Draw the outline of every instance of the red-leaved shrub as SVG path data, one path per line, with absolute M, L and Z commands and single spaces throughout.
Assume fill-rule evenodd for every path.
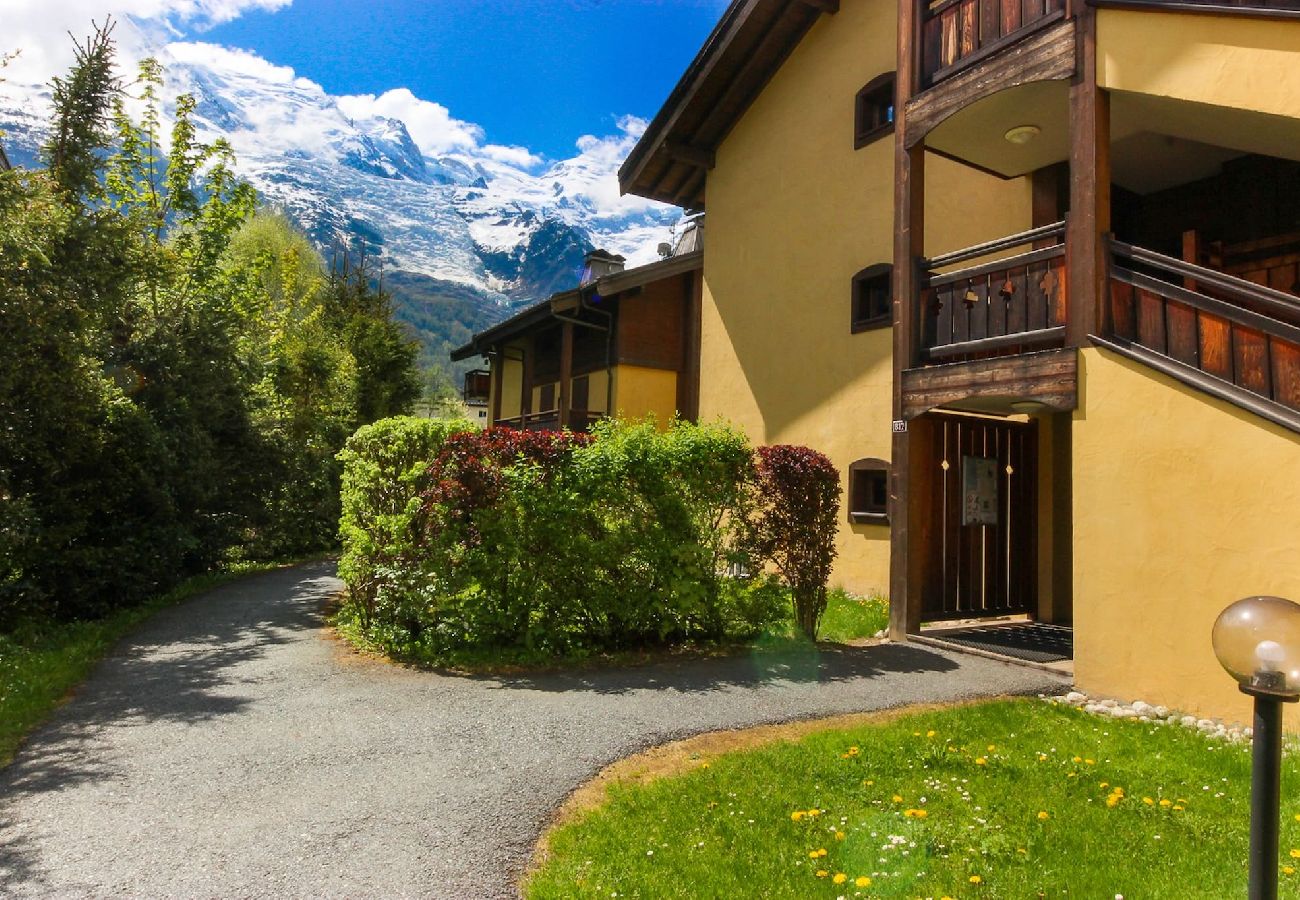
M 827 601 L 827 585 L 836 553 L 835 544 L 841 488 L 838 471 L 825 455 L 805 447 L 785 445 L 759 447 L 756 454 L 757 484 L 756 511 L 751 525 L 753 545 L 759 557 L 771 561 L 792 590 L 796 625 L 810 638 L 815 639 Z

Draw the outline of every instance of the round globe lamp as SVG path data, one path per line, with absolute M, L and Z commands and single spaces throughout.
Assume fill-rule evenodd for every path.
M 1281 597 L 1253 596 L 1235 602 L 1220 614 L 1212 630 L 1213 649 L 1221 665 L 1238 683 L 1241 690 L 1254 698 L 1249 879 L 1250 900 L 1276 900 L 1278 887 L 1278 860 L 1280 785 L 1282 740 L 1282 704 L 1300 700 L 1300 605 Z

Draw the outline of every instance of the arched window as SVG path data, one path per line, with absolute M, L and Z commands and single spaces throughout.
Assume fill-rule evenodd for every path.
M 895 109 L 895 72 L 889 72 L 876 77 L 860 90 L 855 97 L 854 134 L 854 148 L 859 149 L 892 132 L 894 127 Z
M 888 485 L 890 465 L 887 461 L 874 458 L 864 458 L 849 464 L 848 512 L 850 521 L 856 524 L 880 524 L 885 525 L 889 524 L 888 503 Z

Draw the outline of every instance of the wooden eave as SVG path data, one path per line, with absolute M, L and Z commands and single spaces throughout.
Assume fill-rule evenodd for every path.
M 523 335 L 538 325 L 552 319 L 554 313 L 570 311 L 580 303 L 582 294 L 592 292 L 607 298 L 669 278 L 703 268 L 703 250 L 671 257 L 642 266 L 605 276 L 588 285 L 555 293 L 548 298 L 531 305 L 502 322 L 473 336 L 469 342 L 451 352 L 450 357 L 453 361 L 460 361 L 486 352 L 496 345 Z
M 821 14 L 838 12 L 839 0 L 733 0 L 716 26 L 619 171 L 620 187 L 625 192 L 693 209 L 704 209 L 706 173 L 712 168 L 716 149 Z

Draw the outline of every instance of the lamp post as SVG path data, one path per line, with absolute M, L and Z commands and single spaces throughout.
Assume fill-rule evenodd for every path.
M 1300 605 L 1279 597 L 1257 596 L 1239 600 L 1225 609 L 1216 620 L 1212 634 L 1213 648 L 1222 666 L 1239 682 L 1240 690 L 1254 698 L 1249 876 L 1249 900 L 1276 900 L 1278 885 L 1278 857 L 1282 727 L 1282 704 L 1300 700 Z

